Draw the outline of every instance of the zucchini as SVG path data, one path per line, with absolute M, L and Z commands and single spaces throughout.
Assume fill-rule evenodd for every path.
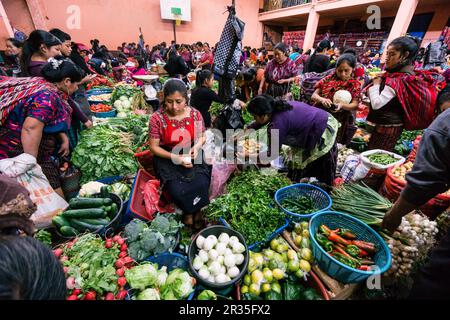
M 53 225 L 58 229 L 62 228 L 64 226 L 69 226 L 70 228 L 70 224 L 69 221 L 65 218 L 59 215 L 57 216 L 55 216 L 52 220 Z
M 103 186 L 102 188 L 101 186 L 100 193 L 103 198 L 108 198 L 110 194 L 108 188 L 108 186 Z
M 96 208 L 92 209 L 84 209 L 68 210 L 62 213 L 62 216 L 66 218 L 75 219 L 79 219 L 86 218 L 88 219 L 103 218 L 106 216 L 106 212 L 102 209 Z
M 100 218 L 98 219 L 77 219 L 78 221 L 89 224 L 93 225 L 104 226 L 110 223 L 110 220 L 107 218 Z
M 82 233 L 88 231 L 96 231 L 102 228 L 102 226 L 100 225 L 94 225 L 87 223 L 81 221 L 76 219 L 72 219 L 74 220 L 71 220 L 71 226 L 73 227 Z
M 70 226 L 64 226 L 59 229 L 61 234 L 64 236 L 70 237 L 72 236 L 76 236 L 80 233 L 77 230 Z
M 69 205 L 71 209 L 80 209 L 97 208 L 101 207 L 104 205 L 109 205 L 112 201 L 111 199 L 107 198 L 74 198 L 69 201 Z

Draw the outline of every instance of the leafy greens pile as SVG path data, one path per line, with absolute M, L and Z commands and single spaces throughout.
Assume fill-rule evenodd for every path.
M 232 179 L 227 187 L 228 193 L 213 200 L 206 210 L 207 218 L 215 220 L 222 218 L 234 229 L 243 234 L 248 244 L 265 241 L 269 235 L 281 226 L 283 222 L 284 215 L 277 207 L 273 199 L 274 193 L 281 188 L 291 184 L 290 180 L 283 175 L 278 173 L 274 170 L 269 169 L 258 171 L 245 171 Z
M 166 214 L 162 215 L 158 215 L 149 225 L 142 221 L 137 219 L 132 220 L 125 228 L 124 235 L 128 244 L 128 251 L 130 256 L 137 261 L 141 261 L 150 256 L 157 255 L 168 251 L 172 251 L 177 244 L 177 239 L 178 233 L 183 224 L 177 221 L 176 216 L 172 214 Z
M 101 178 L 113 176 L 123 176 L 137 171 L 138 166 L 134 156 L 135 150 L 146 141 L 148 136 L 148 117 L 133 115 L 125 119 L 120 119 L 112 118 L 107 121 L 82 132 L 80 140 L 72 155 L 72 160 L 73 164 L 81 169 L 82 173 L 81 184 L 91 181 L 95 181 Z

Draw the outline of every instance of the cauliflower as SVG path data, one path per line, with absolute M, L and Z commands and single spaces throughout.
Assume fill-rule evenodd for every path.
M 98 182 L 93 181 L 85 184 L 82 186 L 79 192 L 79 196 L 82 197 L 88 197 L 98 193 L 100 193 L 101 188 L 104 186 L 105 186 L 105 184 Z
M 334 104 L 343 103 L 347 104 L 351 102 L 352 101 L 352 97 L 350 92 L 346 90 L 339 90 L 334 94 L 333 98 L 333 102 Z

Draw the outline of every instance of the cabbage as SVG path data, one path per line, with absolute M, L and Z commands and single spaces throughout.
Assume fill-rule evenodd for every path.
M 166 282 L 168 275 L 167 271 L 167 267 L 165 266 L 164 266 L 159 270 L 157 280 L 157 285 L 158 287 L 162 287 Z
M 187 272 L 180 269 L 174 269 L 167 278 L 165 285 L 161 287 L 161 296 L 162 300 L 183 300 L 187 298 L 194 290 L 193 288 L 194 282 L 190 275 Z
M 128 101 L 128 97 L 127 97 L 123 95 L 123 96 L 120 97 L 119 100 L 124 101 Z
M 127 113 L 123 112 L 119 112 L 117 115 L 118 118 L 127 118 Z
M 143 291 L 137 296 L 137 300 L 161 300 L 159 293 L 156 289 L 150 288 Z
M 123 102 L 122 100 L 122 104 L 121 102 L 123 108 L 127 110 L 130 109 L 131 109 L 131 105 L 130 101 L 126 100 L 124 100 Z
M 122 101 L 120 100 L 116 100 L 114 103 L 114 107 L 116 107 L 118 109 L 122 108 Z
M 342 103 L 349 104 L 352 100 L 352 96 L 350 92 L 346 90 L 339 90 L 334 94 L 333 99 L 333 103 L 335 104 Z
M 158 271 L 154 264 L 148 263 L 140 265 L 126 271 L 125 274 L 126 279 L 132 289 L 144 290 L 146 287 L 150 287 L 156 284 L 158 275 Z

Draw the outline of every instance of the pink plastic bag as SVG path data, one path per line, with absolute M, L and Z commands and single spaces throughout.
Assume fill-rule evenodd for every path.
M 225 162 L 218 162 L 214 163 L 212 170 L 210 189 L 209 191 L 210 197 L 210 201 L 225 193 L 226 184 L 228 180 L 232 174 L 237 168 L 237 164 L 230 164 L 224 161 Z
M 169 204 L 167 204 L 160 200 L 160 191 L 159 193 L 160 185 L 160 180 L 149 180 L 142 188 L 142 195 L 143 193 L 145 207 L 149 220 L 153 220 L 155 213 L 174 213 L 174 208 Z

